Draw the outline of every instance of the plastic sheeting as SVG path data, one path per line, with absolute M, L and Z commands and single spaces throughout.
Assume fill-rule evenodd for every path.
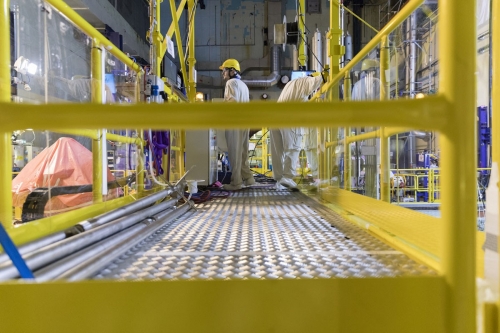
M 25 166 L 22 170 L 12 182 L 13 205 L 17 207 L 22 207 L 28 195 L 35 189 L 41 187 L 71 186 L 92 184 L 92 178 L 93 161 L 92 154 L 89 150 L 72 138 L 63 137 L 59 139 L 52 145 L 44 150 Z M 90 204 L 92 201 L 92 192 L 87 192 L 83 193 L 62 195 L 51 198 L 47 204 L 45 210 L 45 214 L 61 212 L 73 208 Z M 118 196 L 117 189 L 108 191 L 107 200 Z M 107 181 L 114 180 L 114 177 L 108 168 Z

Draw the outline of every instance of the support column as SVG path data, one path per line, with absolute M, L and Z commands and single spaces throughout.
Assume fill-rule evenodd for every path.
M 12 150 L 11 133 L 7 132 L 0 132 L 0 221 L 7 230 L 13 227 L 12 222 L 13 211 L 12 202 L 12 194 L 11 190 L 12 186 Z M 11 103 L 10 71 L 10 12 L 9 10 L 10 0 L 5 0 L 1 10 L 0 23 L 0 103 Z
M 389 138 L 386 134 L 386 127 L 381 127 L 380 138 L 380 185 L 381 201 L 390 202 L 390 173 Z M 380 87 L 380 100 L 382 101 L 390 99 L 390 62 L 389 43 L 388 36 L 384 36 L 381 43 L 380 60 L 380 78 L 381 82 Z
M 103 104 L 104 99 L 103 92 L 103 51 L 98 41 L 94 39 L 91 54 L 92 96 L 91 94 L 92 103 L 99 104 Z M 103 167 L 101 137 L 101 130 L 98 130 L 98 139 L 92 139 L 92 146 L 93 168 L 93 185 L 92 189 L 93 197 L 93 204 L 102 202 L 102 190 L 103 180 L 101 171 Z
M 189 31 L 189 51 L 188 49 L 189 55 L 188 59 L 189 73 L 189 81 L 188 98 L 190 102 L 195 102 L 196 94 L 196 73 L 195 66 L 196 62 L 195 55 L 195 15 L 192 15 L 192 19 L 190 20 Z M 196 4 L 195 6 L 194 0 L 188 0 L 188 13 L 192 13 L 196 8 Z
M 475 17 L 476 5 L 475 1 L 465 1 L 458 4 L 453 0 L 441 0 L 439 4 L 441 14 L 438 22 L 440 65 L 440 93 L 448 102 L 448 124 L 441 137 L 442 185 L 442 203 L 441 207 L 443 224 L 442 232 L 443 237 L 440 273 L 444 276 L 446 285 L 445 322 L 448 333 L 471 333 L 476 331 L 475 237 L 477 228 L 477 199 L 476 194 L 477 140 L 475 128 L 476 120 L 476 81 L 475 77 L 476 65 L 476 22 Z

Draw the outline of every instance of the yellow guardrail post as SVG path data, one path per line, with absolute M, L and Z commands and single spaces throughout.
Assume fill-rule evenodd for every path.
M 160 23 L 161 25 L 161 18 L 160 3 L 164 0 L 156 0 L 156 4 L 155 8 L 156 14 L 156 23 L 155 28 L 153 32 L 153 39 L 155 47 L 155 65 L 154 72 L 156 76 L 161 77 L 161 68 L 162 58 L 164 54 L 162 50 L 163 44 L 163 38 L 161 34 Z
M 12 169 L 11 136 L 9 132 L 0 131 L 0 184 L 6 184 L 0 188 L 0 220 L 5 228 L 12 228 L 12 195 L 11 191 Z M 9 104 L 11 100 L 10 69 L 10 14 L 9 8 L 10 1 L 5 0 L 3 6 L 0 21 L 0 70 L 0 102 Z
M 305 70 L 307 66 L 307 45 L 305 31 L 305 10 L 306 0 L 298 0 L 299 7 L 297 15 L 298 25 L 298 44 L 297 48 L 298 52 L 298 59 L 300 70 Z
M 344 160 L 344 189 L 350 191 L 351 189 L 351 164 L 350 145 L 347 138 L 350 134 L 351 128 L 349 127 L 344 127 L 343 131 L 344 135 L 343 134 Z M 344 83 L 343 95 L 346 102 L 351 100 L 351 78 L 350 71 L 345 72 Z M 332 78 L 334 74 L 330 73 L 330 78 Z
M 448 120 L 441 139 L 442 150 L 442 182 L 445 190 L 442 194 L 443 244 L 441 260 L 441 270 L 447 284 L 447 299 L 446 303 L 447 314 L 446 323 L 447 331 L 451 333 L 466 332 L 475 332 L 476 307 L 475 290 L 475 240 L 477 213 L 476 184 L 477 139 L 475 135 L 476 109 L 475 95 L 476 91 L 476 22 L 475 17 L 476 3 L 472 1 L 457 2 L 450 0 L 439 1 L 441 15 L 438 24 L 439 33 L 440 75 L 440 93 L 449 103 L 447 110 Z M 460 181 L 455 180 L 458 175 Z
M 390 166 L 389 145 L 390 137 L 386 133 L 386 127 L 381 127 L 380 136 L 380 156 L 381 160 L 380 165 L 380 185 L 381 201 L 390 202 Z M 389 44 L 388 36 L 387 35 L 382 38 L 382 41 L 380 55 L 380 77 L 381 81 L 380 88 L 380 100 L 390 100 L 390 77 L 389 73 L 390 69 Z
M 101 104 L 103 103 L 103 93 L 102 89 L 103 85 L 103 55 L 101 47 L 98 40 L 94 39 L 91 51 L 91 64 L 92 86 L 93 87 L 91 99 L 92 99 L 92 103 Z M 103 164 L 102 157 L 102 147 L 100 135 L 102 130 L 97 130 L 97 138 L 93 138 L 92 143 L 93 178 L 92 195 L 93 193 L 93 202 L 96 203 L 102 202 L 102 185 L 103 181 L 102 168 Z
M 351 183 L 351 154 L 350 143 L 348 142 L 348 138 L 350 134 L 351 128 L 349 127 L 344 127 L 344 138 L 343 142 L 344 148 L 344 189 L 350 191 L 352 186 Z
M 195 66 L 196 62 L 195 53 L 195 17 L 194 12 L 196 9 L 197 3 L 195 4 L 194 0 L 188 0 L 188 8 L 189 18 L 188 20 L 190 24 L 188 33 L 189 35 L 189 45 L 187 45 L 188 49 L 188 55 L 189 77 L 189 85 L 187 88 L 188 94 L 188 98 L 190 102 L 195 102 L 196 94 L 196 73 Z
M 492 90 L 491 94 L 492 102 L 492 137 L 491 143 L 492 149 L 492 168 L 496 167 L 498 169 L 500 165 L 500 110 L 499 112 L 500 105 L 499 101 L 500 87 L 500 56 L 499 58 L 500 50 L 500 5 L 498 1 L 492 1 L 491 23 L 492 31 L 489 33 L 492 34 L 492 39 L 490 52 L 493 54 L 492 61 Z M 493 184 L 490 182 L 489 186 L 496 186 L 498 192 L 500 189 L 500 182 Z M 497 224 L 500 229 L 500 216 L 499 214 Z M 495 318 L 498 322 L 499 315 L 497 310 Z M 497 202 L 497 207 L 500 207 L 500 195 L 498 204 Z M 497 299 L 497 308 L 498 310 L 500 307 Z M 500 246 L 500 236 L 497 241 Z

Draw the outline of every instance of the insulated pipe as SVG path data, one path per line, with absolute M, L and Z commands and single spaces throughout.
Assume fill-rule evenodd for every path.
M 72 262 L 73 265 L 63 273 L 57 276 L 57 279 L 62 279 L 72 281 L 81 280 L 89 277 L 101 270 L 112 261 L 124 253 L 133 246 L 151 235 L 164 226 L 169 222 L 171 223 L 176 219 L 188 211 L 191 207 L 188 203 L 174 210 L 165 211 L 158 214 L 153 221 L 144 222 L 134 226 L 134 233 L 130 232 L 127 236 L 108 242 L 101 242 L 105 244 L 97 244 L 83 251 L 88 259 L 79 261 L 78 265 Z
M 281 50 L 279 45 L 273 45 L 270 60 L 271 64 L 270 71 L 271 69 L 271 74 L 267 76 L 258 76 L 254 77 L 242 78 L 242 81 L 249 87 L 270 87 L 276 84 L 280 78 L 281 61 Z
M 28 254 L 25 258 L 26 263 L 31 270 L 35 270 L 57 260 L 75 252 L 102 239 L 110 236 L 122 230 L 131 226 L 144 218 L 143 211 L 127 216 L 89 231 L 50 245 Z M 9 262 L 5 262 L 0 265 L 0 281 L 18 277 L 18 270 Z M 172 206 L 172 202 L 168 201 L 149 208 L 147 215 L 153 215 Z

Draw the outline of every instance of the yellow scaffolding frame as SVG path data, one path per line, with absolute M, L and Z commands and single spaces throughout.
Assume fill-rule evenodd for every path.
M 302 103 L 260 103 L 241 103 L 236 113 L 232 104 L 197 103 L 142 106 L 95 105 L 90 111 L 87 105 L 25 105 L 10 104 L 9 41 L 9 0 L 4 0 L 0 16 L 0 102 L 2 117 L 0 125 L 2 159 L 0 165 L 0 217 L 4 223 L 11 213 L 10 174 L 11 159 L 5 151 L 10 144 L 9 132 L 18 128 L 50 129 L 103 128 L 162 128 L 201 129 L 211 127 L 239 128 L 260 127 L 264 118 L 268 127 L 319 126 L 378 126 L 428 128 L 442 132 L 442 218 L 433 233 L 437 240 L 438 276 L 429 277 L 361 279 L 336 279 L 237 281 L 168 281 L 121 283 L 106 281 L 90 281 L 75 283 L 60 282 L 31 284 L 13 282 L 0 285 L 0 319 L 3 331 L 76 332 L 101 332 L 164 331 L 166 327 L 173 331 L 225 331 L 254 332 L 263 330 L 309 332 L 445 332 L 462 333 L 475 331 L 475 230 L 476 226 L 475 99 L 475 2 L 467 1 L 458 4 L 451 0 L 440 0 L 439 38 L 440 42 L 440 94 L 420 100 L 316 103 L 305 120 Z M 421 4 L 423 0 L 410 0 L 400 13 L 379 32 L 384 36 L 399 23 L 402 18 Z M 377 209 L 365 211 L 365 220 L 377 219 Z M 340 190 L 337 200 L 357 195 Z M 321 93 L 327 92 L 333 85 L 334 78 L 322 88 Z M 381 210 L 392 205 L 375 201 Z M 344 77 L 348 65 L 335 76 Z M 25 316 L 34 312 L 37 316 Z

